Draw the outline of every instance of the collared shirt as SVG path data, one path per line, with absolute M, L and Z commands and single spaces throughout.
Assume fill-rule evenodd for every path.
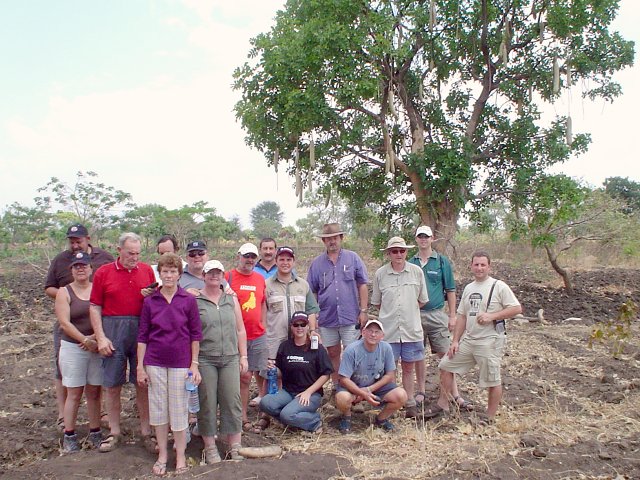
M 308 271 L 307 278 L 312 291 L 317 294 L 320 311 L 318 325 L 324 327 L 336 327 L 357 324 L 360 311 L 358 286 L 369 283 L 366 267 L 358 255 L 353 251 L 341 249 L 335 264 L 330 259 L 326 252 L 320 255 L 314 259 Z
M 373 290 L 371 300 L 372 305 L 380 305 L 379 320 L 384 326 L 385 340 L 390 343 L 399 342 L 410 342 L 423 341 L 423 333 L 420 316 L 419 302 L 425 303 L 429 300 L 426 285 L 422 269 L 406 261 L 404 267 L 400 272 L 395 272 L 389 262 L 376 271 L 373 282 Z
M 204 279 L 200 276 L 196 276 L 192 274 L 188 271 L 188 266 L 184 269 L 179 281 L 179 286 L 185 289 L 194 288 L 199 290 L 204 288 L 205 284 Z
M 70 264 L 74 258 L 75 253 L 69 250 L 65 250 L 57 255 L 52 261 L 48 271 L 45 283 L 45 289 L 51 287 L 60 288 L 71 283 L 73 279 L 70 268 Z M 111 254 L 99 248 L 89 245 L 90 251 L 91 264 L 94 272 L 103 265 L 113 262 L 114 258 Z
M 188 368 L 191 364 L 192 357 L 191 348 L 191 342 L 202 340 L 201 324 L 195 297 L 179 287 L 169 304 L 159 289 L 144 300 L 139 325 L 137 341 L 146 344 L 145 356 L 143 361 L 144 365 L 148 365 L 169 368 Z
M 424 274 L 426 282 L 429 300 L 420 310 L 427 311 L 434 310 L 443 308 L 446 300 L 445 292 L 456 291 L 455 282 L 450 262 L 448 258 L 432 250 L 432 252 L 426 263 L 423 266 L 419 253 L 410 259 L 409 262 L 421 268 Z
M 144 298 L 140 291 L 155 281 L 153 272 L 148 264 L 138 262 L 135 268 L 129 270 L 123 267 L 118 258 L 115 262 L 104 265 L 95 271 L 90 299 L 91 304 L 102 307 L 102 316 L 140 316 Z
M 269 358 L 275 358 L 280 342 L 287 338 L 289 329 L 288 322 L 295 311 L 304 311 L 308 314 L 314 314 L 320 312 L 315 298 L 306 280 L 292 274 L 291 280 L 285 284 L 276 275 L 266 280 L 267 326 L 266 332 L 269 351 Z
M 272 277 L 273 276 L 277 273 L 277 265 L 274 263 L 270 269 L 266 269 L 264 265 L 262 264 L 260 260 L 255 264 L 254 271 L 255 271 L 261 275 L 262 275 L 265 280 Z

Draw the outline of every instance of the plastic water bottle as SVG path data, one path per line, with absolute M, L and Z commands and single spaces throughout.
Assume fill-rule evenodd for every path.
M 267 393 L 270 394 L 274 394 L 278 393 L 277 369 L 276 367 L 275 367 L 268 369 L 267 377 L 268 385 L 268 389 Z
M 190 370 L 188 373 L 188 377 L 185 383 L 185 387 L 188 392 L 188 409 L 189 413 L 195 413 L 199 412 L 200 408 L 199 402 L 198 387 L 194 384 L 193 379 L 193 374 Z

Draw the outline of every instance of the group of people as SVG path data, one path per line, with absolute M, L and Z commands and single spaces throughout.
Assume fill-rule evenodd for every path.
M 158 455 L 152 471 L 159 476 L 167 472 L 169 430 L 173 433 L 177 473 L 187 470 L 185 451 L 190 431 L 202 435 L 206 463 L 222 461 L 215 439 L 220 437 L 227 442 L 226 458 L 239 461 L 242 431 L 262 432 L 274 417 L 283 424 L 316 433 L 322 432 L 321 406 L 324 386 L 331 378 L 336 406 L 341 413 L 339 431 L 350 433 L 352 407 L 362 400 L 380 409 L 374 424 L 387 431 L 395 429 L 389 417 L 404 407 L 406 417 L 436 417 L 453 407 L 470 409 L 474 406 L 459 395 L 454 375 L 480 366 L 480 386 L 489 388 L 488 417 L 493 419 L 501 398 L 500 363 L 506 341 L 504 320 L 521 312 L 521 306 L 507 285 L 490 277 L 490 257 L 485 251 L 472 254 L 471 268 L 475 281 L 466 287 L 456 311 L 455 284 L 450 260 L 432 249 L 434 234 L 429 226 L 420 226 L 415 233 L 418 252 L 407 260 L 408 246 L 400 236 L 390 238 L 384 251 L 389 261 L 372 276 L 372 294 L 369 302 L 369 278 L 365 264 L 357 253 L 342 247 L 344 232 L 338 223 L 328 223 L 318 235 L 327 249 L 311 262 L 306 281 L 295 272 L 295 250 L 264 237 L 258 246 L 248 242 L 239 247 L 232 270 L 209 256 L 205 242 L 198 240 L 188 243 L 184 260 L 178 256 L 178 242 L 169 234 L 157 241 L 158 265 L 151 266 L 139 261 L 142 240 L 134 232 L 119 237 L 117 258 L 91 245 L 87 228 L 78 224 L 67 229 L 69 248 L 53 259 L 45 285 L 46 294 L 55 299 L 54 343 L 59 421 L 64 425 L 63 452 L 70 453 L 81 449 L 74 425 L 83 391 L 87 399 L 90 443 L 104 453 L 114 450 L 123 441 L 120 425 L 122 385 L 128 381 L 136 385 L 136 400 L 143 442 Z M 440 397 L 430 406 L 425 405 L 425 345 L 440 358 Z M 186 380 L 198 385 L 200 410 L 190 421 Z M 104 439 L 101 432 L 101 395 L 104 390 L 110 432 Z M 276 368 L 280 378 L 277 393 L 267 391 L 267 376 Z M 257 406 L 262 413 L 254 423 L 248 417 L 249 405 Z M 249 402 L 250 383 L 255 378 L 258 394 Z M 396 385 L 396 366 L 400 362 L 403 386 Z M 378 315 L 370 315 L 370 303 Z

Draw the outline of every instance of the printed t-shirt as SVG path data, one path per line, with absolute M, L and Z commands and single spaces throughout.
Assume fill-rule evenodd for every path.
M 493 324 L 483 325 L 479 325 L 476 321 L 477 314 L 485 312 L 492 313 L 500 311 L 508 307 L 521 305 L 508 285 L 502 281 L 489 277 L 485 281 L 481 282 L 474 281 L 465 287 L 460 303 L 458 307 L 457 313 L 466 317 L 466 337 L 470 339 L 482 339 L 499 335 Z M 495 284 L 490 300 L 490 305 L 486 306 L 488 301 L 491 288 Z
M 304 391 L 308 388 L 322 375 L 330 375 L 333 370 L 332 365 L 326 350 L 321 344 L 317 350 L 313 350 L 305 346 L 296 346 L 293 340 L 289 339 L 280 344 L 276 358 L 276 365 L 282 373 L 282 384 L 284 389 L 289 393 L 294 396 Z M 322 386 L 316 391 L 322 394 Z
M 242 273 L 237 270 L 237 268 L 225 273 L 225 279 L 229 282 L 232 289 L 236 294 L 240 305 L 247 335 L 247 340 L 254 340 L 265 333 L 265 328 L 261 322 L 261 316 L 262 308 L 266 308 L 265 302 L 265 279 L 258 273 L 252 272 L 248 275 Z

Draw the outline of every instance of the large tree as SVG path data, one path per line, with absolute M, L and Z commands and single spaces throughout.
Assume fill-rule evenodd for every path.
M 298 194 L 312 183 L 326 195 L 335 190 L 356 205 L 375 205 L 388 219 L 408 224 L 418 213 L 422 222 L 435 226 L 440 235 L 451 236 L 464 206 L 509 199 L 512 192 L 526 192 L 533 179 L 543 174 L 547 167 L 586 150 L 589 135 L 571 133 L 570 118 L 559 116 L 545 124 L 539 112 L 571 88 L 588 98 L 611 100 L 622 92 L 611 76 L 634 61 L 634 45 L 608 29 L 618 10 L 618 0 L 380 0 L 289 0 L 270 31 L 254 38 L 249 61 L 235 71 L 235 87 L 243 94 L 235 110 L 247 133 L 247 142 L 265 154 L 271 164 L 285 166 L 296 179 Z

